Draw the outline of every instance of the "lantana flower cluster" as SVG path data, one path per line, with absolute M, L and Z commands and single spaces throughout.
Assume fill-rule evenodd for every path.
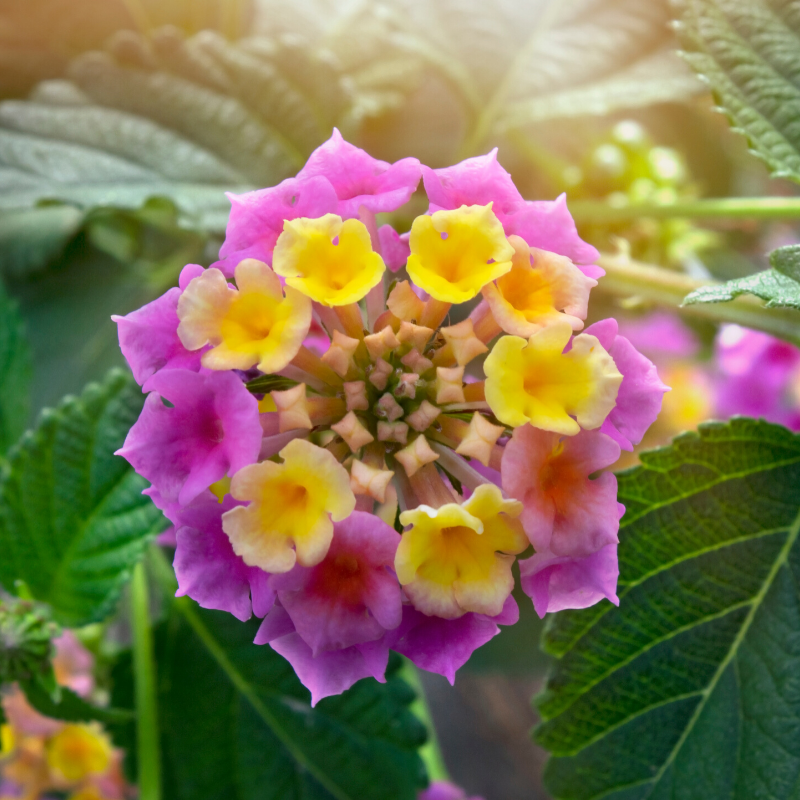
M 123 752 L 113 746 L 109 736 L 99 723 L 69 723 L 42 716 L 29 705 L 22 690 L 14 684 L 0 699 L 7 722 L 0 726 L 0 800 L 42 800 L 56 796 L 74 800 L 122 800 L 135 796 L 135 790 L 125 781 L 122 770 Z M 81 644 L 71 631 L 66 631 L 54 641 L 55 651 L 53 666 L 57 682 L 86 699 L 94 693 L 93 656 Z
M 525 202 L 493 153 L 443 169 L 429 169 L 410 157 L 392 164 L 374 159 L 334 133 L 295 177 L 271 188 L 231 197 L 232 209 L 220 260 L 208 269 L 187 265 L 176 288 L 126 317 L 117 318 L 121 348 L 148 398 L 120 453 L 153 485 L 146 491 L 175 525 L 177 592 L 246 621 L 252 614 L 264 618 L 256 638 L 288 659 L 316 702 L 370 675 L 382 682 L 390 649 L 451 680 L 475 649 L 518 619 L 512 563 L 533 546 L 533 554 L 519 562 L 521 585 L 540 614 L 616 599 L 618 526 L 621 513 L 614 474 L 604 471 L 637 442 L 657 415 L 665 389 L 652 364 L 619 335 L 612 318 L 584 328 L 590 292 L 602 275 L 595 249 L 579 239 L 563 197 L 553 202 Z M 422 179 L 430 207 L 402 235 L 376 217 L 402 209 Z

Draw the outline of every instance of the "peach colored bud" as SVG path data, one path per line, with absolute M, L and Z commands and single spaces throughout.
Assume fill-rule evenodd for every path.
M 393 368 L 388 362 L 381 358 L 379 358 L 376 363 L 374 369 L 369 376 L 370 381 L 378 390 L 383 391 L 386 387 L 389 376 L 393 373 Z
M 400 345 L 400 343 L 391 327 L 387 325 L 382 330 L 377 333 L 369 335 L 364 338 L 364 342 L 373 361 L 381 359 L 386 353 Z
M 350 486 L 355 495 L 368 495 L 380 503 L 384 503 L 386 499 L 386 490 L 389 485 L 394 474 L 392 470 L 383 470 L 372 467 L 359 460 L 355 459 L 351 463 Z
M 461 403 L 465 402 L 463 387 L 464 365 L 452 368 L 437 367 L 436 390 L 436 402 L 440 404 L 447 403 Z
M 277 408 L 279 423 L 279 432 L 282 433 L 300 428 L 313 429 L 313 424 L 309 415 L 306 396 L 306 386 L 302 383 L 286 391 L 274 391 L 270 394 Z
M 350 369 L 355 367 L 353 356 L 359 344 L 359 340 L 346 336 L 337 330 L 334 330 L 332 342 L 328 350 L 321 358 L 322 361 L 333 369 L 338 374 L 342 377 L 345 377 Z
M 493 425 L 480 412 L 475 412 L 470 422 L 469 427 L 462 441 L 456 449 L 458 454 L 475 458 L 485 466 L 488 466 L 494 445 L 505 430 L 502 426 Z
M 378 440 L 385 442 L 395 442 L 405 445 L 407 441 L 408 431 L 408 425 L 403 422 L 387 422 L 379 421 L 377 426 Z
M 401 359 L 401 363 L 408 367 L 414 373 L 421 374 L 433 368 L 433 362 L 424 356 L 416 349 L 413 349 Z
M 439 415 L 442 411 L 425 399 L 423 401 L 419 408 L 406 417 L 408 424 L 416 431 L 421 432 L 427 429 Z
M 402 320 L 413 321 L 411 320 L 419 321 L 424 313 L 425 304 L 416 294 L 413 290 L 409 281 L 404 281 L 399 283 L 395 286 L 387 299 L 387 307 L 396 317 Z
M 433 451 L 424 435 L 420 435 L 404 448 L 395 454 L 395 458 L 400 462 L 409 477 L 415 474 L 421 467 L 438 459 L 439 455 Z
M 420 326 L 406 321 L 402 321 L 397 337 L 401 343 L 408 344 L 422 351 L 434 332 L 431 328 Z
M 346 397 L 347 411 L 366 410 L 370 407 L 366 392 L 366 385 L 364 381 L 355 381 L 351 382 L 345 382 L 343 385 Z
M 376 413 L 379 416 L 385 416 L 389 422 L 393 422 L 403 416 L 404 410 L 390 393 L 385 393 L 379 400 L 377 404 Z
M 374 438 L 364 426 L 354 412 L 350 411 L 341 421 L 331 426 L 331 429 L 341 436 L 343 440 L 347 443 L 352 452 L 356 452 L 362 447 L 375 440 Z
M 402 373 L 399 378 L 399 382 L 394 391 L 394 392 L 397 397 L 414 399 L 416 394 L 416 386 L 419 376 L 417 373 Z
M 477 356 L 488 351 L 487 346 L 475 335 L 472 320 L 468 318 L 453 326 L 442 328 L 441 331 L 446 341 L 451 347 L 458 365 L 463 366 Z

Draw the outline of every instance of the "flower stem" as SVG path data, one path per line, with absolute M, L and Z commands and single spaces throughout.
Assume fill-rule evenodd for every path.
M 416 697 L 410 708 L 427 729 L 428 737 L 427 742 L 420 748 L 419 752 L 431 781 L 442 780 L 448 780 L 449 776 L 439 744 L 423 685 L 420 679 L 418 670 L 410 660 L 404 658 L 402 667 L 399 674 L 415 691 Z
M 134 569 L 131 585 L 131 616 L 133 639 L 133 652 L 137 725 L 138 777 L 140 800 L 160 800 L 161 796 L 159 736 L 156 693 L 156 671 L 153 648 L 152 632 L 150 626 L 147 579 L 144 564 L 140 561 Z
M 667 204 L 639 203 L 616 207 L 604 201 L 578 200 L 569 202 L 569 209 L 576 222 L 601 224 L 631 221 L 642 218 L 661 219 L 682 218 L 705 219 L 787 219 L 800 218 L 800 197 L 746 197 L 742 198 L 715 198 L 690 200 Z
M 752 296 L 741 296 L 730 302 L 697 304 L 682 307 L 684 297 L 699 287 L 712 284 L 708 281 L 698 281 L 678 272 L 634 261 L 622 256 L 602 256 L 598 262 L 606 271 L 606 276 L 600 279 L 597 291 L 624 297 L 635 297 L 662 306 L 679 310 L 684 315 L 703 318 L 718 323 L 727 322 L 762 331 L 800 346 L 800 313 L 792 309 L 767 309 L 761 301 Z

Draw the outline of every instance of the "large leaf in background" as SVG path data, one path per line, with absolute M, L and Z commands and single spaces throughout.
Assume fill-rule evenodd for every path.
M 535 738 L 553 754 L 545 773 L 546 785 L 557 800 L 612 800 L 740 798 L 794 798 L 800 781 L 800 698 L 797 679 L 800 655 L 800 436 L 773 424 L 740 418 L 727 423 L 709 423 L 677 438 L 671 446 L 642 455 L 642 465 L 619 475 L 619 498 L 628 508 L 620 526 L 620 608 L 604 602 L 584 611 L 555 614 L 543 643 L 558 660 L 543 692 L 536 700 L 543 720 Z
M 102 619 L 111 612 L 120 592 L 149 540 L 163 527 L 163 517 L 147 497 L 140 495 L 146 484 L 114 451 L 122 445 L 126 434 L 140 412 L 144 398 L 131 376 L 115 369 L 101 385 L 89 384 L 79 398 L 68 397 L 54 410 L 44 411 L 36 429 L 26 434 L 8 456 L 8 469 L 0 478 L 0 582 L 10 591 L 17 580 L 23 580 L 34 597 L 51 605 L 56 620 L 72 628 Z
M 28 419 L 30 400 L 30 384 L 32 371 L 31 354 L 25 333 L 24 326 L 16 305 L 8 296 L 0 282 L 0 461 L 10 445 L 16 441 L 25 429 Z
M 330 135 L 332 125 L 345 123 L 350 101 L 343 75 L 329 63 L 289 41 L 255 40 L 231 44 L 209 30 L 186 40 L 174 29 L 163 29 L 148 38 L 124 31 L 111 42 L 110 51 L 85 54 L 71 64 L 68 80 L 44 82 L 28 101 L 10 100 L 0 104 L 0 209 L 26 209 L 43 199 L 66 201 L 85 208 L 100 206 L 136 208 L 152 196 L 169 197 L 185 215 L 187 224 L 199 230 L 224 231 L 229 206 L 223 191 L 271 185 L 294 173 L 313 149 Z
M 286 5 L 278 0 L 260 0 L 255 28 L 269 33 L 304 28 L 318 45 L 334 51 L 360 88 L 376 89 L 382 80 L 389 89 L 398 89 L 397 74 L 408 82 L 408 75 L 421 65 L 439 74 L 449 83 L 469 111 L 469 123 L 461 153 L 471 155 L 495 144 L 499 135 L 549 119 L 608 113 L 614 110 L 685 99 L 702 88 L 675 56 L 668 4 L 662 0 L 537 0 L 525 3 L 508 0 L 437 0 L 391 0 L 385 3 L 334 4 L 327 0 L 307 0 Z M 425 110 L 436 117 L 436 109 Z
M 86 0 L 0 0 L 0 96 L 23 95 L 40 80 L 61 76 L 70 57 L 102 46 L 108 37 L 119 30 L 150 31 L 169 23 L 191 34 L 204 29 L 217 29 L 232 40 L 244 34 L 252 12 L 252 0 Z
M 773 175 L 800 181 L 800 40 L 800 18 L 796 3 L 791 0 L 681 0 L 680 37 L 685 49 L 684 58 L 711 86 L 718 104 L 726 113 L 735 129 L 746 135 L 753 151 L 766 162 Z
M 155 632 L 160 691 L 158 698 L 164 769 L 164 796 L 176 800 L 412 800 L 425 780 L 423 764 L 415 751 L 425 740 L 424 726 L 407 710 L 415 694 L 397 675 L 399 659 L 392 657 L 385 686 L 371 679 L 361 681 L 343 695 L 322 700 L 313 710 L 309 705 L 309 693 L 299 682 L 290 665 L 269 647 L 252 645 L 260 620 L 242 624 L 226 613 L 201 610 L 187 598 L 176 600 L 170 620 Z M 130 672 L 123 663 L 116 671 L 113 701 L 120 706 L 132 698 Z

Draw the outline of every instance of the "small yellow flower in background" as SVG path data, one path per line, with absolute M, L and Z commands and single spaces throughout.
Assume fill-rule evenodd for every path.
M 278 278 L 269 266 L 253 259 L 246 259 L 236 266 L 235 274 L 238 289 L 231 288 L 220 270 L 212 268 L 192 280 L 181 296 L 178 305 L 178 335 L 187 350 L 196 350 L 210 343 L 214 347 L 202 356 L 202 365 L 214 370 L 247 369 L 255 365 L 263 372 L 272 372 L 285 368 L 297 354 L 309 329 L 311 321 L 311 304 L 307 297 L 289 286 L 284 290 Z
M 623 378 L 611 357 L 594 336 L 582 334 L 574 338 L 571 351 L 563 353 L 573 331 L 567 321 L 558 321 L 534 335 L 527 341 L 517 336 L 502 336 L 494 346 L 484 365 L 486 380 L 485 390 L 487 402 L 499 421 L 514 427 L 530 423 L 535 427 L 566 435 L 576 435 L 581 428 L 592 429 L 599 427 L 615 405 L 618 390 Z
M 596 280 L 589 278 L 567 258 L 551 252 L 530 248 L 519 236 L 512 236 L 508 238 L 515 251 L 510 271 L 483 288 L 483 294 L 497 323 L 506 333 L 527 338 L 550 323 L 567 320 L 573 330 L 580 330 L 587 315 L 590 290 L 598 284 Z
M 49 767 L 62 775 L 67 781 L 79 781 L 91 775 L 99 775 L 108 769 L 112 754 L 111 744 L 99 725 L 67 725 L 47 743 L 47 762 Z
M 347 305 L 360 300 L 381 281 L 385 268 L 383 260 L 379 254 L 373 251 L 369 233 L 364 223 L 354 219 L 344 221 L 337 215 L 327 214 L 317 219 L 303 218 L 287 221 L 275 247 L 273 261 L 275 272 L 285 278 L 287 285 L 296 289 L 313 300 L 330 307 Z
M 0 726 L 0 758 L 6 757 L 12 753 L 15 747 L 15 739 L 14 732 L 10 725 L 4 724 Z
M 507 240 L 501 224 L 492 211 L 492 203 L 485 206 L 464 206 L 452 211 L 438 211 L 429 216 L 418 216 L 413 223 L 409 240 L 411 252 L 406 269 L 413 282 L 437 300 L 448 303 L 466 302 L 479 294 L 484 285 L 508 272 L 511 268 L 511 260 L 514 250 Z
M 423 505 L 400 514 L 401 524 L 413 526 L 404 533 L 396 554 L 395 567 L 399 581 L 417 609 L 426 614 L 452 619 L 471 611 L 492 616 L 499 614 L 514 584 L 511 568 L 515 555 L 526 549 L 529 543 L 520 523 L 514 518 L 521 513 L 522 504 L 515 500 L 505 500 L 497 485 L 483 484 L 462 504 L 450 503 L 435 509 Z
M 333 534 L 333 521 L 341 521 L 355 509 L 355 497 L 350 487 L 350 475 L 331 453 L 305 440 L 295 439 L 280 451 L 281 465 L 268 461 L 247 466 L 238 471 L 231 481 L 231 495 L 239 501 L 251 501 L 247 507 L 237 507 L 223 514 L 223 529 L 228 536 L 235 552 L 250 566 L 256 566 L 270 573 L 288 572 L 297 562 L 302 566 L 314 566 L 326 556 Z

